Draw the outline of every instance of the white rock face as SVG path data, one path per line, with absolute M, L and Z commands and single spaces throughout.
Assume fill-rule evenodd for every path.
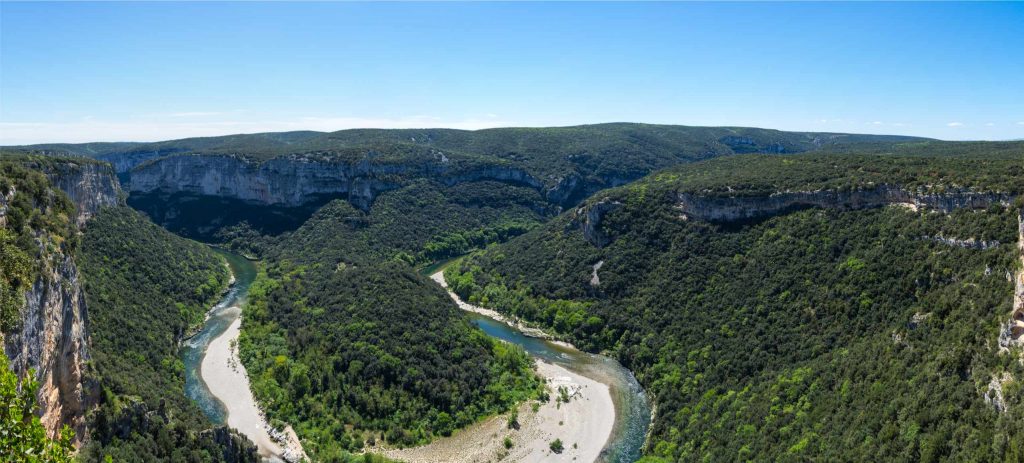
M 4 351 L 16 373 L 23 376 L 31 369 L 40 385 L 38 398 L 42 422 L 52 437 L 56 435 L 64 424 L 71 426 L 79 440 L 85 436 L 85 414 L 96 399 L 97 388 L 85 378 L 86 364 L 90 358 L 86 303 L 77 267 L 72 256 L 63 249 L 52 250 L 48 244 L 39 240 L 38 260 L 43 269 L 25 296 L 26 302 L 16 329 L 2 335 Z M 65 192 L 76 205 L 76 223 L 80 227 L 103 207 L 120 204 L 120 190 L 111 168 L 101 164 L 68 162 L 45 166 L 44 172 L 55 186 Z M 0 202 L 0 217 L 5 216 L 9 197 Z
M 56 435 L 63 424 L 67 424 L 75 430 L 77 438 L 84 436 L 85 412 L 94 401 L 95 388 L 84 379 L 85 365 L 89 359 L 86 305 L 77 268 L 70 255 L 54 256 L 55 264 L 40 275 L 26 295 L 26 305 L 23 310 L 19 327 L 4 338 L 4 349 L 14 371 L 21 375 L 32 369 L 40 386 L 38 398 L 42 422 L 51 436 Z
M 765 196 L 739 197 L 725 197 L 683 193 L 677 195 L 677 208 L 688 217 L 702 220 L 727 222 L 756 219 L 775 215 L 792 210 L 811 207 L 850 210 L 866 209 L 898 204 L 912 205 L 917 209 L 930 209 L 948 213 L 959 208 L 985 208 L 994 203 L 1008 205 L 1012 199 L 1011 195 L 996 193 L 983 193 L 968 191 L 955 191 L 939 194 L 914 192 L 894 185 L 881 185 L 873 188 L 842 191 L 832 190 L 781 192 Z
M 797 210 L 809 208 L 827 208 L 843 210 L 859 210 L 894 205 L 908 206 L 915 210 L 932 210 L 946 213 L 963 208 L 982 209 L 994 204 L 1009 205 L 1014 198 L 1010 194 L 966 191 L 955 191 L 939 194 L 916 192 L 892 185 L 881 185 L 874 188 L 842 191 L 830 190 L 785 192 L 756 196 L 716 196 L 691 193 L 678 193 L 675 197 L 675 206 L 684 220 L 694 219 L 715 222 L 732 222 L 761 219 Z M 586 239 L 597 247 L 605 246 L 612 241 L 600 227 L 604 215 L 617 208 L 618 203 L 606 199 L 577 209 L 574 223 L 580 227 Z M 947 244 L 974 247 L 993 246 L 991 242 L 964 241 L 963 242 L 943 241 Z
M 68 163 L 57 165 L 45 171 L 46 175 L 55 186 L 67 194 L 76 206 L 77 212 L 76 223 L 80 227 L 103 207 L 110 207 L 118 205 L 121 201 L 121 191 L 117 180 L 110 166 L 99 164 L 79 164 Z
M 448 162 L 432 159 L 419 163 L 394 164 L 369 162 L 365 160 L 355 164 L 328 162 L 295 157 L 274 159 L 261 163 L 250 162 L 236 157 L 201 155 L 181 155 L 162 158 L 139 167 L 132 172 L 129 191 L 143 193 L 185 193 L 232 198 L 264 204 L 299 206 L 321 195 L 346 195 L 355 206 L 367 209 L 378 193 L 399 187 L 403 178 L 423 177 L 436 179 L 446 184 L 478 180 L 495 180 L 521 184 L 540 189 L 542 184 L 526 172 L 515 168 L 503 166 L 487 166 L 460 171 L 450 171 Z

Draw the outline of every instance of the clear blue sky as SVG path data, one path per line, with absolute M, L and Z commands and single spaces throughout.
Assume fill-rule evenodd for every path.
M 311 3 L 185 3 L 20 4 L 4 2 L 0 4 L 0 144 L 53 141 L 148 140 L 231 133 L 301 129 L 332 130 L 354 127 L 445 127 L 540 126 L 622 121 L 700 125 L 760 126 L 778 129 L 912 134 L 948 139 L 1024 139 L 1024 4 L 596 3 L 441 3 Z

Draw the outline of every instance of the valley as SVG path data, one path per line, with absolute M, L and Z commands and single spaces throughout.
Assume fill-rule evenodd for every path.
M 1018 142 L 948 142 L 902 137 L 784 132 L 755 129 L 608 124 L 548 129 L 346 131 L 251 135 L 142 144 L 5 148 L 4 247 L 29 273 L 6 284 L 4 343 L 14 372 L 38 371 L 41 424 L 52 438 L 68 424 L 81 461 L 259 461 L 687 461 L 742 456 L 757 461 L 980 455 L 997 459 L 1024 454 L 1015 437 L 1023 435 L 1020 346 L 1003 338 L 1019 299 L 1021 198 L 1024 193 L 1024 145 Z
M 0 463 L 1024 463 L 1024 2 L 373 2 L 0 1 Z
M 241 320 L 241 306 L 256 275 L 256 265 L 242 257 L 225 251 L 221 251 L 231 271 L 232 279 L 228 290 L 223 297 L 209 312 L 201 330 L 184 342 L 182 353 L 186 375 L 185 394 L 197 404 L 213 424 L 227 424 L 254 442 L 261 457 L 273 461 L 301 461 L 304 456 L 301 445 L 294 436 L 294 431 L 289 427 L 279 430 L 270 428 L 249 389 L 249 381 L 243 366 L 239 363 L 236 346 Z

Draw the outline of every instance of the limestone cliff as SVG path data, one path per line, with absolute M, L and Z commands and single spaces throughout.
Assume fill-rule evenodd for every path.
M 1018 244 L 1017 249 L 1019 257 L 1018 269 L 1014 275 L 1008 275 L 1014 284 L 1013 307 L 1008 321 L 1001 326 L 998 342 L 1000 351 L 1006 351 L 1012 346 L 1021 347 L 1024 343 L 1024 206 L 1018 213 Z
M 586 240 L 595 246 L 599 247 L 603 247 L 610 243 L 612 239 L 601 229 L 601 222 L 605 214 L 622 206 L 621 203 L 614 201 L 601 201 L 591 205 L 579 208 L 575 211 L 576 217 L 573 223 L 579 226 Z M 596 268 L 595 270 L 595 279 L 596 277 Z
M 732 196 L 706 195 L 688 192 L 676 192 L 670 199 L 681 218 L 726 223 L 761 219 L 806 208 L 829 208 L 843 210 L 858 210 L 900 204 L 917 209 L 928 209 L 947 213 L 959 208 L 985 208 L 993 204 L 1009 205 L 1013 199 L 1012 195 L 1001 193 L 988 193 L 963 190 L 955 190 L 938 193 L 909 190 L 896 185 L 880 185 L 872 188 L 844 190 L 788 191 L 756 196 Z M 603 216 L 614 208 L 610 200 L 606 199 L 578 208 L 572 223 L 578 226 L 587 240 L 595 246 L 603 247 L 612 241 L 600 227 Z
M 873 188 L 856 189 L 840 191 L 832 190 L 779 192 L 766 196 L 737 196 L 727 197 L 679 192 L 676 197 L 676 207 L 689 218 L 715 222 L 731 222 L 764 218 L 795 210 L 814 207 L 854 210 L 880 207 L 893 204 L 904 204 L 917 208 L 924 208 L 946 212 L 962 208 L 984 208 L 994 203 L 1008 205 L 1012 198 L 1009 194 L 951 191 L 943 193 L 931 193 L 912 191 L 893 185 L 881 185 Z
M 36 233 L 37 248 L 36 259 L 39 269 L 35 280 L 25 295 L 25 302 L 16 328 L 3 336 L 4 352 L 11 360 L 11 367 L 22 376 L 32 370 L 40 384 L 39 397 L 41 419 L 47 430 L 54 436 L 65 423 L 74 428 L 78 443 L 85 437 L 85 414 L 93 402 L 96 389 L 86 375 L 89 353 L 88 318 L 82 286 L 70 243 L 55 243 L 45 233 Z M 75 223 L 80 227 L 102 207 L 118 205 L 121 194 L 112 170 L 108 165 L 90 162 L 82 163 L 70 161 L 29 166 L 43 171 L 52 184 L 66 194 L 75 204 Z M 0 202 L 0 209 L 6 209 L 8 201 Z
M 476 180 L 496 180 L 522 184 L 540 188 L 541 183 L 523 171 L 502 166 L 484 167 L 453 172 L 448 169 L 443 161 L 395 164 L 364 161 L 354 164 L 330 162 L 295 156 L 257 163 L 230 156 L 209 156 L 181 155 L 159 159 L 135 169 L 131 174 L 130 191 L 134 193 L 187 193 L 223 197 L 271 205 L 299 206 L 323 195 L 345 195 L 353 205 L 367 210 L 379 193 L 398 187 L 403 179 L 418 177 L 431 177 L 447 184 Z
M 76 222 L 80 228 L 103 207 L 117 206 L 121 201 L 121 192 L 112 167 L 106 164 L 94 163 L 69 163 L 56 163 L 45 167 L 44 171 L 53 185 L 65 193 L 75 203 L 77 212 Z
M 20 375 L 32 370 L 40 384 L 39 397 L 41 420 L 51 435 L 55 435 L 64 424 L 71 426 L 79 443 L 84 436 L 85 413 L 94 401 L 95 388 L 85 376 L 89 356 L 86 306 L 77 268 L 72 257 L 62 252 L 50 256 L 52 266 L 43 271 L 26 294 L 26 302 L 18 328 L 4 338 L 4 348 L 14 370 Z
M 353 205 L 366 210 L 380 193 L 397 188 L 413 178 L 429 178 L 448 185 L 466 182 L 486 180 L 507 182 L 537 189 L 552 203 L 565 207 L 602 188 L 620 185 L 630 180 L 626 178 L 598 178 L 586 179 L 576 174 L 543 180 L 518 167 L 497 163 L 455 167 L 442 155 L 438 157 L 406 162 L 375 162 L 368 158 L 356 163 L 337 162 L 297 155 L 256 162 L 233 156 L 221 155 L 172 155 L 147 162 L 132 170 L 129 189 L 133 193 L 152 194 L 168 194 L 183 193 L 228 198 L 269 205 L 300 206 L 325 195 L 346 196 Z

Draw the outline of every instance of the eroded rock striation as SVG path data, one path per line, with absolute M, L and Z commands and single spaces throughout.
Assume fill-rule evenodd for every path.
M 32 370 L 40 386 L 38 398 L 41 421 L 51 435 L 56 435 L 64 424 L 71 426 L 79 442 L 84 435 L 85 414 L 95 399 L 96 388 L 86 377 L 86 365 L 89 359 L 89 343 L 86 305 L 78 270 L 71 255 L 61 253 L 50 256 L 51 267 L 42 272 L 26 294 L 26 303 L 17 329 L 4 337 L 4 349 L 16 373 L 23 375 Z
M 732 222 L 765 218 L 796 210 L 808 208 L 830 208 L 844 210 L 854 210 L 874 208 L 896 204 L 904 204 L 948 213 L 959 208 L 985 208 L 992 204 L 1009 205 L 1012 196 L 1001 193 L 985 193 L 962 190 L 942 193 L 930 193 L 913 191 L 894 185 L 880 185 L 873 188 L 854 189 L 841 191 L 833 190 L 779 192 L 764 196 L 738 196 L 724 197 L 681 192 L 676 195 L 676 207 L 689 218 L 714 222 Z
M 86 374 L 89 351 L 88 316 L 79 273 L 71 250 L 64 246 L 55 246 L 43 237 L 39 237 L 37 259 L 42 269 L 25 295 L 25 304 L 16 328 L 3 336 L 4 352 L 10 358 L 12 368 L 21 376 L 33 371 L 40 386 L 38 399 L 42 423 L 51 435 L 56 435 L 64 424 L 71 426 L 79 443 L 85 437 L 85 414 L 96 399 L 97 388 Z M 102 207 L 118 205 L 122 198 L 112 169 L 105 164 L 68 162 L 47 164 L 41 167 L 53 185 L 69 196 L 76 205 L 75 223 L 80 227 Z M 6 209 L 7 200 L 0 202 L 0 209 Z
M 794 191 L 779 192 L 766 195 L 736 196 L 724 196 L 686 192 L 675 192 L 670 199 L 682 219 L 724 223 L 758 220 L 807 208 L 826 208 L 844 210 L 859 210 L 894 205 L 906 205 L 914 209 L 926 209 L 946 213 L 963 208 L 982 209 L 994 204 L 1009 206 L 1015 197 L 1005 193 L 990 193 L 965 190 L 954 190 L 938 193 L 909 190 L 895 185 L 881 185 L 871 188 L 840 190 Z M 612 240 L 600 226 L 604 215 L 618 207 L 620 203 L 604 198 L 598 202 L 577 208 L 573 224 L 579 227 L 587 241 L 598 247 L 605 247 Z M 990 245 L 973 241 L 953 244 L 976 246 Z
M 139 167 L 131 173 L 130 191 L 140 193 L 186 193 L 230 198 L 270 205 L 299 206 L 324 195 L 344 195 L 357 207 L 368 209 L 377 195 L 385 191 L 399 187 L 409 178 L 432 178 L 449 185 L 467 181 L 496 180 L 542 188 L 541 182 L 523 170 L 505 166 L 485 166 L 454 171 L 448 168 L 445 163 L 434 160 L 416 163 L 377 163 L 364 160 L 355 164 L 317 160 L 296 156 L 277 158 L 260 163 L 230 156 L 194 155 L 180 155 L 159 159 Z
M 97 163 L 72 163 L 59 163 L 48 166 L 44 169 L 46 175 L 54 185 L 66 194 L 75 203 L 77 212 L 76 223 L 80 228 L 102 208 L 116 206 L 122 202 L 121 191 L 113 170 L 110 165 Z

